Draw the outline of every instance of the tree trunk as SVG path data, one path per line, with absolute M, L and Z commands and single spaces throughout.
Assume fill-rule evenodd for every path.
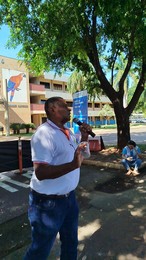
M 122 150 L 122 149 L 127 143 L 130 139 L 130 126 L 129 119 L 130 113 L 127 109 L 127 106 L 125 109 L 123 106 L 123 97 L 118 97 L 118 95 L 116 93 L 112 93 L 114 94 L 111 101 L 112 102 L 115 114 L 116 121 L 117 127 L 117 149 Z
M 130 139 L 130 127 L 129 118 L 129 114 L 126 107 L 125 109 L 123 106 L 123 101 L 121 101 L 116 95 L 116 98 L 112 98 L 114 99 L 112 101 L 115 114 L 116 121 L 117 127 L 117 149 L 123 150 L 122 149 L 127 143 Z
M 26 128 L 26 134 L 29 134 L 29 128 Z
M 125 119 L 123 115 L 122 121 L 120 118 L 117 118 L 117 148 L 121 150 L 122 150 L 122 149 L 126 144 L 127 146 L 127 143 L 130 139 L 130 125 L 128 121 L 127 120 L 127 115 Z

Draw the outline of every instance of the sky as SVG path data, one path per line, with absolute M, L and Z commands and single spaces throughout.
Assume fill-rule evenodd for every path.
M 6 44 L 10 35 L 10 32 L 8 26 L 4 25 L 0 27 L 0 55 L 3 56 L 9 57 L 12 58 L 16 58 L 17 60 L 17 56 L 19 49 L 20 51 L 20 47 L 19 47 L 15 49 L 11 48 L 12 49 L 8 49 L 6 46 Z
M 3 24 L 0 28 L 0 54 L 1 56 L 5 56 L 9 58 L 13 58 L 16 59 L 18 58 L 17 55 L 20 49 L 20 46 L 15 49 L 12 48 L 10 49 L 7 48 L 6 45 L 10 35 L 10 32 L 8 26 L 4 25 Z M 64 74 L 68 75 L 66 76 L 68 77 L 70 76 L 70 72 L 65 72 Z M 54 73 L 56 72 L 52 71 L 50 72 Z

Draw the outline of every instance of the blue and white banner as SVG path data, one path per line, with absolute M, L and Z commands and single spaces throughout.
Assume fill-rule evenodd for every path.
M 87 124 L 88 120 L 88 95 L 87 90 L 85 90 L 83 91 L 77 92 L 73 94 L 73 118 L 77 118 L 82 122 L 86 122 Z M 75 134 L 79 134 L 80 133 L 79 128 L 79 126 L 78 125 L 73 123 L 74 132 Z

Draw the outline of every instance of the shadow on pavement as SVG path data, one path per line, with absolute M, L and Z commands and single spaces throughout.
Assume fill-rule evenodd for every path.
M 146 187 L 146 181 L 145 168 L 142 172 L 141 175 L 135 178 L 125 178 L 120 170 L 106 169 L 94 166 L 84 165 L 81 169 L 81 177 L 79 185 L 76 191 L 80 209 L 79 224 L 79 235 L 78 260 L 139 260 L 146 259 Z M 23 214 L 0 225 L 0 259 L 5 260 L 22 260 L 27 245 L 30 243 L 30 229 L 26 212 Z M 51 253 L 49 259 L 54 260 L 58 260 L 60 247 L 57 239 Z M 131 186 L 125 188 L 126 184 Z M 23 175 L 21 178 L 24 179 Z M 11 201 L 12 196 L 10 196 Z

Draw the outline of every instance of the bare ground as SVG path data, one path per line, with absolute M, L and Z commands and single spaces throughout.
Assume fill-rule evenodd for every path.
M 96 152 L 92 152 L 91 155 L 90 159 L 93 160 L 98 160 L 104 162 L 109 162 L 116 163 L 121 161 L 121 151 L 116 148 L 112 147 L 110 148 L 104 149 L 100 151 Z

